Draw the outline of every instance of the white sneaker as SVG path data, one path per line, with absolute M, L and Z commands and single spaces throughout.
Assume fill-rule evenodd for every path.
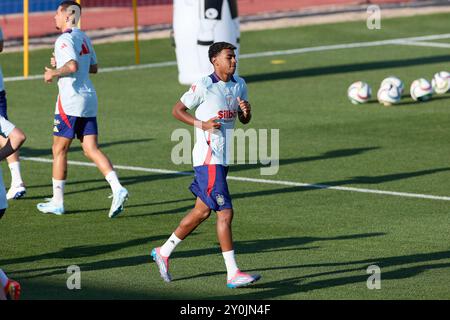
M 25 185 L 21 184 L 17 186 L 11 186 L 7 193 L 6 198 L 7 196 L 7 200 L 15 199 L 19 199 L 23 197 L 26 193 Z
M 118 192 L 114 193 L 110 198 L 112 197 L 113 199 L 111 207 L 109 213 L 109 218 L 113 218 L 120 214 L 124 209 L 124 205 L 123 207 L 125 201 L 128 200 L 128 193 L 127 189 L 123 188 L 121 188 Z
M 51 213 L 57 215 L 63 215 L 65 211 L 64 212 L 64 207 L 62 203 L 57 203 L 52 200 L 54 199 L 45 199 L 49 202 L 42 203 L 38 203 L 37 205 L 37 209 L 42 212 L 45 213 Z

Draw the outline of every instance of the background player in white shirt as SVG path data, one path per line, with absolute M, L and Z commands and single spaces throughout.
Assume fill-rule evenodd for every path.
M 64 214 L 63 196 L 65 183 L 67 175 L 67 154 L 71 143 L 75 136 L 80 140 L 85 155 L 96 164 L 110 185 L 113 193 L 113 200 L 108 217 L 113 218 L 123 211 L 123 205 L 128 197 L 128 191 L 121 185 L 110 161 L 107 157 L 99 148 L 97 140 L 98 133 L 97 126 L 97 97 L 95 89 L 89 78 L 89 73 L 97 73 L 97 61 L 95 52 L 90 40 L 85 33 L 76 27 L 81 13 L 81 6 L 74 1 L 63 1 L 59 6 L 54 18 L 56 27 L 63 34 L 56 39 L 54 56 L 51 60 L 51 64 L 55 69 L 45 68 L 44 80 L 48 83 L 52 82 L 53 78 L 57 78 L 59 93 L 56 106 L 53 135 L 53 197 L 48 201 L 37 205 L 38 210 L 45 213 L 51 213 L 59 215 Z
M 8 165 L 10 169 L 11 175 L 11 184 L 10 188 L 7 193 L 7 199 L 17 199 L 21 198 L 25 195 L 26 191 L 21 175 L 20 166 L 19 152 L 15 152 L 7 158 Z M 6 119 L 8 119 L 7 112 L 7 102 L 3 79 L 2 71 L 0 65 L 0 115 Z M 4 43 L 3 36 L 3 32 L 0 26 L 0 52 L 2 52 Z M 6 138 L 0 137 L 0 146 L 4 146 L 6 142 Z
M 228 189 L 226 178 L 228 171 L 230 142 L 226 140 L 233 137 L 226 132 L 233 128 L 237 117 L 243 124 L 247 124 L 251 118 L 251 107 L 247 100 L 247 86 L 242 78 L 233 76 L 236 69 L 235 47 L 231 44 L 224 42 L 219 42 L 212 45 L 209 49 L 209 58 L 214 67 L 214 73 L 194 83 L 173 108 L 173 116 L 183 122 L 195 127 L 196 135 L 196 141 L 193 151 L 193 155 L 195 176 L 190 189 L 196 198 L 195 207 L 183 218 L 178 227 L 162 247 L 154 248 L 151 254 L 158 266 L 162 278 L 167 282 L 171 281 L 168 259 L 175 247 L 205 220 L 210 216 L 211 210 L 217 211 L 217 233 L 227 270 L 227 287 L 234 288 L 245 286 L 258 280 L 261 276 L 248 274 L 240 271 L 235 260 L 232 237 L 231 226 L 233 215 L 233 209 Z M 195 117 L 188 113 L 186 109 L 196 109 Z
M 0 134 L 6 142 L 0 150 L 0 162 L 18 150 L 25 140 L 26 138 L 23 132 L 17 128 L 10 122 L 0 115 Z M 0 300 L 18 300 L 20 296 L 20 284 L 16 281 L 9 279 L 1 268 L 0 270 Z M 0 220 L 5 213 L 7 206 L 7 202 L 5 190 L 3 183 L 2 174 L 0 169 Z

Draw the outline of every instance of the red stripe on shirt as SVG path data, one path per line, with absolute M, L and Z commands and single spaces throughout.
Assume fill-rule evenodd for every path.
M 204 165 L 210 165 L 210 164 L 212 157 L 212 149 L 210 144 L 211 142 L 211 134 L 212 133 L 208 132 L 208 138 L 207 142 L 208 146 L 208 149 L 205 161 L 204 160 Z

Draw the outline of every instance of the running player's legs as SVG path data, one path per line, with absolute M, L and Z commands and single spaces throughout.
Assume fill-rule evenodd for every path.
M 90 117 L 88 118 L 78 118 L 75 128 L 76 135 L 80 140 L 84 153 L 90 160 L 94 162 L 105 178 L 110 185 L 113 195 L 113 199 L 109 213 L 109 218 L 114 218 L 123 211 L 124 203 L 128 198 L 128 192 L 120 183 L 116 173 L 110 160 L 100 149 L 98 145 L 98 132 L 97 121 L 95 117 Z
M 95 117 L 88 118 L 79 118 L 76 123 L 75 130 L 77 136 L 81 143 L 85 156 L 89 159 L 95 163 L 98 168 L 102 173 L 105 176 L 113 170 L 112 164 L 106 155 L 99 149 L 98 142 L 98 131 L 97 122 Z
M 183 218 L 174 233 L 179 239 L 183 240 L 191 233 L 205 220 L 210 216 L 211 210 L 199 197 L 197 197 L 194 208 Z
M 67 174 L 67 154 L 71 144 L 75 136 L 75 125 L 78 117 L 56 114 L 54 119 L 53 140 L 52 152 L 53 154 L 53 178 L 57 180 L 66 180 Z
M 20 169 L 19 156 L 19 150 L 7 157 L 6 159 L 11 172 L 11 187 L 8 192 L 8 199 L 17 199 L 23 197 L 25 194 L 25 189 L 21 175 Z M 0 115 L 8 120 L 7 111 L 7 102 L 5 90 L 0 93 Z M 0 147 L 2 148 L 6 145 L 7 139 L 1 136 L 0 137 Z
M 95 163 L 98 168 L 104 176 L 113 171 L 113 167 L 111 162 L 107 156 L 99 149 L 98 142 L 98 135 L 86 135 L 81 137 L 80 136 L 80 140 L 85 156 Z
M 37 204 L 38 210 L 44 213 L 50 213 L 60 215 L 64 214 L 64 189 L 67 176 L 67 154 L 75 134 L 74 128 L 77 117 L 55 114 L 53 133 L 53 143 L 52 147 L 53 159 L 52 176 L 53 196 L 49 201 Z
M 72 139 L 60 136 L 54 136 L 53 139 L 52 154 L 53 152 L 53 169 L 52 174 L 54 179 L 59 180 L 66 180 L 67 176 L 67 154 L 69 149 L 72 142 Z
M 233 250 L 232 230 L 231 226 L 233 218 L 233 209 L 226 209 L 217 212 L 217 220 L 216 227 L 218 239 L 221 247 L 222 252 L 226 252 L 232 250 Z

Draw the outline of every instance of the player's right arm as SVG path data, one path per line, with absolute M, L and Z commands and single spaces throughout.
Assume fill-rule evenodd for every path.
M 60 68 L 56 69 L 52 69 L 47 67 L 45 67 L 45 72 L 44 76 L 45 82 L 49 83 L 53 81 L 51 80 L 56 77 L 63 77 L 69 75 L 78 71 L 78 62 L 74 60 L 71 60 L 66 63 Z
M 172 115 L 177 119 L 189 125 L 194 126 L 206 131 L 212 129 L 216 129 L 220 128 L 221 124 L 214 121 L 219 118 L 212 118 L 205 122 L 197 119 L 194 116 L 187 112 L 188 109 L 194 109 L 204 102 L 204 98 L 207 84 L 203 78 L 192 85 L 188 91 L 184 93 L 179 102 L 176 103 L 172 111 Z
M 75 50 L 73 40 L 68 34 L 62 34 L 57 40 L 55 44 L 55 48 L 54 53 L 55 58 L 54 62 L 61 66 L 60 68 L 52 69 L 45 66 L 44 80 L 48 83 L 52 82 L 52 79 L 56 77 L 62 77 L 67 76 L 78 71 L 78 65 L 77 58 L 78 56 Z
M 208 130 L 220 128 L 221 124 L 214 121 L 219 117 L 212 118 L 205 122 L 197 119 L 189 113 L 187 112 L 188 108 L 184 104 L 184 103 L 180 101 L 175 104 L 172 111 L 172 115 L 177 119 L 189 125 L 194 126 L 206 131 Z

